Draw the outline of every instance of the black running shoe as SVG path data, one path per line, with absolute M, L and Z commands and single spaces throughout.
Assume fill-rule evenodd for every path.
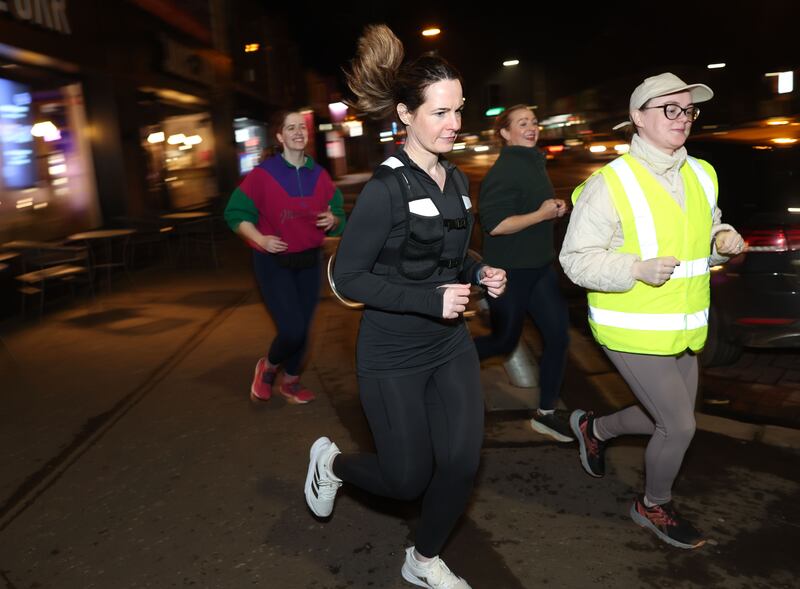
M 580 457 L 582 465 L 588 474 L 594 477 L 602 477 L 605 473 L 605 460 L 604 456 L 606 443 L 596 438 L 593 432 L 593 427 L 594 417 L 592 412 L 587 413 L 581 410 L 576 410 L 571 414 L 570 421 L 570 425 L 573 432 L 579 443 Z
M 643 495 L 639 495 L 635 500 L 630 510 L 630 515 L 634 522 L 641 526 L 652 530 L 660 539 L 673 546 L 685 549 L 693 549 L 704 545 L 706 541 L 698 530 L 677 513 L 672 501 L 664 504 L 647 507 L 644 503 Z
M 574 440 L 569 422 L 569 417 L 568 413 L 558 410 L 552 413 L 546 414 L 537 411 L 536 415 L 530 420 L 532 429 L 539 433 L 547 436 L 558 442 L 570 442 Z

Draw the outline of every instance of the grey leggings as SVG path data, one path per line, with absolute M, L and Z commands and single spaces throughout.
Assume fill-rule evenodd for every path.
M 630 387 L 638 400 L 647 411 L 648 415 L 636 404 L 611 415 L 597 418 L 595 422 L 596 431 L 601 438 L 606 440 L 625 434 L 651 435 L 645 454 L 646 480 L 645 494 L 652 503 L 661 504 L 671 501 L 672 486 L 695 431 L 694 407 L 698 383 L 698 366 L 696 356 L 686 353 L 679 356 L 659 356 L 619 352 L 603 349 Z

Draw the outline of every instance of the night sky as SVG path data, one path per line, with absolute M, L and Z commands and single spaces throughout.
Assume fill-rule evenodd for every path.
M 478 76 L 504 59 L 515 58 L 539 64 L 548 69 L 548 74 L 562 77 L 566 90 L 578 90 L 607 78 L 648 67 L 745 61 L 763 63 L 765 67 L 791 69 L 799 66 L 798 27 L 800 20 L 800 2 L 785 0 L 748 1 L 652 0 L 645 2 L 599 2 L 595 4 L 559 1 L 514 3 L 485 3 L 482 8 L 466 8 L 460 3 L 348 1 L 327 8 L 315 4 L 312 12 L 296 7 L 288 7 L 292 36 L 300 42 L 304 65 L 325 74 L 338 75 L 355 53 L 357 39 L 366 23 L 387 23 L 405 44 L 407 56 L 415 57 L 427 49 L 434 48 L 460 69 L 469 83 L 470 75 Z M 428 24 L 436 24 L 444 33 L 435 41 L 421 38 L 419 31 Z

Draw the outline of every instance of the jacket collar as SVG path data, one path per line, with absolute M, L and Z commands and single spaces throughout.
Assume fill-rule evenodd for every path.
M 404 165 L 415 168 L 417 170 L 423 173 L 427 176 L 426 172 L 410 158 L 404 148 L 400 148 L 395 154 L 395 156 L 402 161 Z M 441 155 L 438 156 L 438 161 L 448 173 L 455 168 L 455 164 L 454 164 Z
M 630 152 L 632 156 L 646 164 L 648 168 L 658 175 L 663 175 L 680 170 L 686 160 L 687 154 L 686 148 L 682 146 L 671 155 L 669 155 L 659 150 L 640 137 L 637 133 L 632 137 Z
M 310 156 L 305 155 L 304 163 L 299 167 L 309 169 L 313 169 L 314 165 L 314 162 Z M 295 169 L 295 166 L 289 162 L 283 157 L 282 153 L 275 155 L 289 168 Z
M 535 161 L 539 161 L 545 158 L 544 154 L 538 146 L 529 147 L 514 145 L 504 145 L 501 149 L 501 155 L 505 154 L 508 155 L 514 155 Z

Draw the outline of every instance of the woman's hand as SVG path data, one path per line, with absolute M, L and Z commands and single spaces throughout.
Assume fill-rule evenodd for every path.
M 316 226 L 326 232 L 327 232 L 334 228 L 338 222 L 337 218 L 331 211 L 329 206 L 327 210 L 318 214 L 316 220 Z
M 278 237 L 273 235 L 260 235 L 255 241 L 260 247 L 269 253 L 280 253 L 286 251 L 288 247 L 287 243 L 283 241 Z
M 481 269 L 479 283 L 487 289 L 488 294 L 494 298 L 498 297 L 504 293 L 506 287 L 507 281 L 506 271 L 505 270 L 488 266 L 485 266 Z
M 567 210 L 565 200 L 552 198 L 544 200 L 537 211 L 543 220 L 549 220 L 561 217 L 563 217 Z
M 447 284 L 436 287 L 444 289 L 442 317 L 446 319 L 454 319 L 464 312 L 469 301 L 470 284 Z
M 652 258 L 647 260 L 634 262 L 631 268 L 631 273 L 634 279 L 647 283 L 652 286 L 661 286 L 670 278 L 674 271 L 675 267 L 679 265 L 680 261 L 676 258 L 671 256 Z
M 744 246 L 744 241 L 741 235 L 734 230 L 724 230 L 717 233 L 715 237 L 715 241 L 717 252 L 718 253 L 725 256 L 735 256 L 743 252 Z

